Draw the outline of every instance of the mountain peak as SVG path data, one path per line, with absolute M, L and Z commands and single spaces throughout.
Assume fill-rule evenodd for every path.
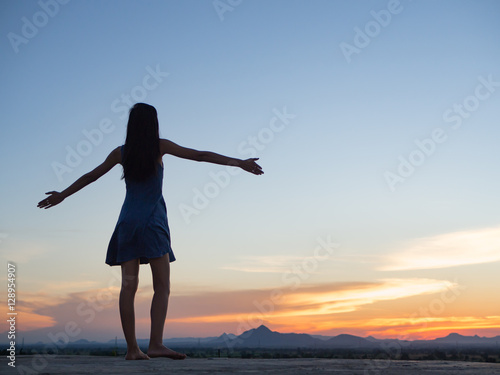
M 466 337 L 462 335 L 457 333 L 452 333 L 448 334 L 445 338 L 463 338 Z
M 269 328 L 264 325 L 260 325 L 256 330 L 256 331 L 261 332 L 272 332 Z

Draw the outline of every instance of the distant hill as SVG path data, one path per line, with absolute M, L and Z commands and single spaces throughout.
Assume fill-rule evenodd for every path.
M 278 332 L 272 331 L 262 324 L 259 328 L 249 330 L 231 339 L 221 336 L 216 340 L 208 343 L 211 344 L 224 344 L 233 347 L 241 347 L 256 348 L 260 347 L 277 348 L 304 347 L 317 347 L 324 342 L 307 334 L 301 334 L 291 333 L 283 334 Z
M 225 346 L 231 348 L 314 348 L 319 349 L 323 348 L 328 349 L 370 349 L 380 347 L 380 341 L 375 339 L 371 341 L 364 338 L 346 334 L 342 334 L 333 337 L 323 336 L 320 338 L 307 334 L 289 333 L 280 333 L 275 331 L 271 331 L 268 327 L 262 325 L 257 328 L 248 330 L 238 336 L 228 337 L 225 333 L 212 341 L 206 343 L 207 346 Z
M 479 343 L 482 339 L 478 336 L 477 335 L 473 336 L 464 336 L 456 333 L 452 333 L 447 336 L 442 338 L 439 338 L 432 340 L 437 343 L 447 343 L 454 344 L 458 342 L 465 343 Z
M 437 338 L 431 341 L 436 343 L 445 344 L 472 344 L 479 345 L 488 343 L 498 345 L 496 344 L 500 344 L 500 336 L 492 337 L 493 338 L 479 337 L 478 335 L 472 336 L 465 336 L 455 333 L 450 333 L 449 335 L 443 338 Z
M 324 342 L 325 347 L 332 348 L 342 348 L 346 349 L 361 348 L 372 348 L 380 346 L 378 343 L 370 341 L 364 338 L 346 334 L 341 334 L 331 338 Z
M 389 339 L 377 339 L 370 336 L 365 339 L 385 346 L 396 343 L 403 348 L 439 348 L 454 347 L 458 346 L 463 347 L 500 347 L 500 336 L 490 337 L 492 338 L 485 337 L 481 337 L 477 335 L 473 336 L 465 336 L 455 333 L 450 333 L 448 336 L 431 340 L 415 340 L 411 341 L 407 340 Z
M 500 336 L 490 338 L 475 336 L 464 336 L 454 333 L 450 334 L 446 337 L 432 340 L 420 340 L 410 341 L 394 339 L 377 339 L 371 336 L 364 338 L 347 334 L 341 334 L 333 337 L 323 336 L 315 337 L 309 334 L 293 333 L 281 333 L 276 331 L 272 331 L 267 327 L 262 325 L 257 328 L 251 329 L 238 336 L 225 333 L 218 337 L 210 340 L 198 341 L 197 345 L 204 347 L 252 348 L 296 348 L 369 349 L 382 348 L 395 344 L 401 347 L 416 348 L 422 347 L 425 348 L 459 345 L 464 346 L 483 346 L 490 347 L 500 345 Z M 187 342 L 175 341 L 172 339 L 168 341 L 173 345 L 181 346 L 190 346 L 192 342 Z

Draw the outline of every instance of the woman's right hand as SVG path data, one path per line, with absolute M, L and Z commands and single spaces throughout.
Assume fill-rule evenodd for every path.
M 255 161 L 259 159 L 260 158 L 249 158 L 251 159 L 242 160 L 239 164 L 240 168 L 241 168 L 250 173 L 252 173 L 256 175 L 259 175 L 264 173 L 261 167 Z

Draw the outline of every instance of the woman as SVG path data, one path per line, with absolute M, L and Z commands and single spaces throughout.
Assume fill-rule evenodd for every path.
M 106 261 L 110 266 L 121 265 L 122 279 L 119 304 L 122 327 L 127 344 L 126 360 L 147 359 L 154 357 L 166 357 L 174 359 L 184 359 L 186 355 L 173 351 L 163 345 L 163 332 L 166 316 L 170 291 L 170 262 L 176 261 L 170 243 L 170 235 L 165 204 L 162 194 L 163 168 L 162 157 L 166 154 L 192 160 L 239 167 L 248 172 L 258 175 L 263 173 L 262 169 L 256 162 L 257 158 L 242 160 L 228 157 L 211 152 L 201 151 L 182 147 L 168 140 L 159 138 L 159 127 L 156 109 L 148 104 L 137 103 L 130 110 L 125 144 L 113 150 L 102 164 L 83 176 L 62 192 L 50 191 L 48 197 L 38 203 L 38 207 L 46 209 L 55 206 L 71 195 L 98 179 L 118 164 L 123 165 L 123 175 L 126 185 L 126 196 L 113 234 L 108 247 Z M 149 263 L 152 271 L 154 293 L 151 306 L 151 328 L 150 341 L 147 354 L 143 353 L 138 346 L 135 334 L 134 298 L 138 285 L 139 265 Z

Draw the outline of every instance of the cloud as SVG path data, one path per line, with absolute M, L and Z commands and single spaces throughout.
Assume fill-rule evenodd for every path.
M 437 293 L 456 287 L 454 283 L 447 281 L 428 279 L 387 279 L 378 284 L 368 286 L 337 291 L 327 291 L 311 294 L 298 293 L 292 296 L 289 302 L 290 306 L 303 306 L 302 310 L 289 312 L 287 315 L 319 315 L 354 311 L 363 305 L 372 304 L 376 302 L 405 298 L 414 296 Z
M 331 322 L 335 315 L 358 310 L 364 306 L 383 301 L 396 300 L 411 297 L 442 292 L 456 287 L 456 284 L 448 281 L 428 279 L 389 279 L 371 283 L 336 283 L 305 287 L 294 290 L 288 289 L 274 289 L 254 291 L 237 291 L 214 293 L 207 295 L 178 297 L 175 302 L 176 307 L 170 317 L 170 321 L 187 323 L 192 322 L 203 322 L 207 323 L 224 322 L 275 322 L 279 324 L 286 320 L 309 319 L 316 316 L 320 320 Z M 197 307 L 192 304 L 199 304 Z
M 62 296 L 41 292 L 37 293 L 23 292 L 22 297 L 16 304 L 17 319 L 19 323 L 19 328 L 28 343 L 39 341 L 48 342 L 50 337 L 59 337 L 68 333 L 68 325 L 77 327 L 69 330 L 76 335 L 69 337 L 71 341 L 97 334 L 100 339 L 105 337 L 109 339 L 119 332 L 119 319 L 117 305 L 117 299 L 119 288 L 115 286 L 68 294 Z M 3 324 L 0 330 L 5 329 Z
M 22 322 L 22 327 L 23 331 L 27 331 L 40 328 L 51 327 L 56 324 L 56 320 L 52 316 L 44 314 L 40 314 L 37 309 L 49 306 L 56 308 L 63 302 L 63 299 L 54 296 L 50 296 L 46 293 L 38 293 L 22 292 L 22 299 L 16 298 L 15 311 L 17 313 L 16 320 Z M 4 307 L 5 312 L 5 316 L 7 316 L 7 312 L 10 312 L 6 303 Z M 7 325 L 2 321 L 1 330 L 6 329 Z
M 305 286 L 295 289 L 289 287 L 249 290 L 242 290 L 203 292 L 180 295 L 172 294 L 169 305 L 167 321 L 170 335 L 176 332 L 182 336 L 191 335 L 200 336 L 200 330 L 206 330 L 216 325 L 237 334 L 261 324 L 287 324 L 292 327 L 300 328 L 304 322 L 311 330 L 322 326 L 331 328 L 331 324 L 338 324 L 337 315 L 358 310 L 367 305 L 382 301 L 395 300 L 426 294 L 437 293 L 454 287 L 454 283 L 447 281 L 427 279 L 388 279 L 370 283 L 361 282 L 335 283 Z M 21 306 L 23 319 L 32 332 L 26 332 L 27 337 L 32 337 L 31 341 L 40 340 L 47 341 L 48 333 L 64 332 L 65 325 L 74 321 L 81 332 L 74 338 L 109 339 L 121 334 L 118 305 L 119 286 L 110 287 L 69 294 L 63 297 L 55 297 L 39 294 L 25 295 Z M 153 293 L 151 285 L 139 289 L 135 301 L 137 337 L 148 337 L 150 328 L 149 311 Z M 314 321 L 315 327 L 309 325 Z
M 242 272 L 267 273 L 284 273 L 294 264 L 302 262 L 305 258 L 304 256 L 282 255 L 271 255 L 267 256 L 242 256 L 241 264 L 237 264 L 233 265 L 220 267 L 222 269 L 233 270 Z
M 0 258 L 8 262 L 13 262 L 17 264 L 27 263 L 34 260 L 49 256 L 47 255 L 54 251 L 48 246 L 36 241 L 19 238 L 5 234 L 5 236 L 1 236 L 0 239 L 6 241 L 1 245 L 8 249 L 0 254 Z
M 44 283 L 44 289 L 49 290 L 53 292 L 60 291 L 74 290 L 83 289 L 87 289 L 97 286 L 100 282 L 93 280 L 82 280 L 80 281 L 67 281 L 63 283 L 53 282 Z
M 165 337 L 214 336 L 226 332 L 238 334 L 262 324 L 283 332 L 303 332 L 333 335 L 347 333 L 363 336 L 396 337 L 408 339 L 429 338 L 444 336 L 451 332 L 466 334 L 482 333 L 489 336 L 499 334 L 500 316 L 490 309 L 478 316 L 478 309 L 462 308 L 468 301 L 462 299 L 459 306 L 447 307 L 458 299 L 460 286 L 452 281 L 424 278 L 390 278 L 367 282 L 342 282 L 313 285 L 301 285 L 298 289 L 286 284 L 280 287 L 263 289 L 213 291 L 201 290 L 180 294 L 173 290 L 169 304 Z M 78 335 L 70 338 L 107 341 L 122 336 L 118 306 L 119 284 L 114 278 L 112 286 L 64 295 L 50 295 L 46 293 L 24 293 L 18 307 L 23 325 L 23 335 L 27 342 L 43 341 L 48 343 L 49 337 L 65 332 L 65 326 L 72 321 L 76 323 Z M 151 285 L 141 285 L 135 298 L 136 331 L 139 338 L 149 337 L 150 324 L 149 313 L 153 293 Z
M 384 265 L 378 268 L 379 270 L 386 271 L 428 269 L 435 269 L 494 262 L 500 261 L 500 227 L 454 232 L 435 236 L 417 239 L 413 240 L 401 249 L 387 256 L 384 261 Z

